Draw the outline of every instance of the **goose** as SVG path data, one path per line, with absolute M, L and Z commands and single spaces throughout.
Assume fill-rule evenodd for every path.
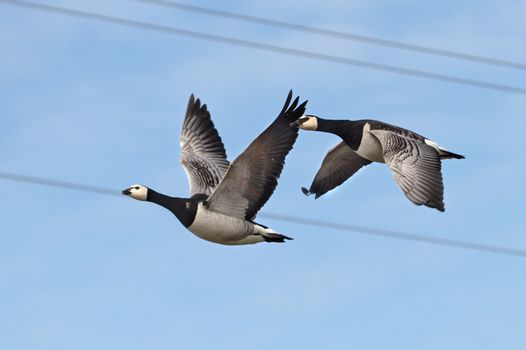
M 276 187 L 288 153 L 292 149 L 298 135 L 298 129 L 289 127 L 290 123 L 304 114 L 307 101 L 299 104 L 299 96 L 292 102 L 292 91 L 290 91 L 283 107 L 277 118 L 231 163 L 227 160 L 225 148 L 212 120 L 206 105 L 192 95 L 189 100 L 180 136 L 181 162 L 187 175 L 190 191 L 190 198 L 171 197 L 139 184 L 134 184 L 121 192 L 126 195 L 137 200 L 155 203 L 167 209 L 175 215 L 182 225 L 198 237 L 211 242 L 226 245 L 243 245 L 264 242 L 283 242 L 291 238 L 281 234 L 270 228 L 254 221 L 257 213 L 269 199 Z
M 343 183 L 361 168 L 373 162 L 384 163 L 390 168 L 395 180 L 409 200 L 418 205 L 423 205 L 443 212 L 445 208 L 443 200 L 443 184 L 441 170 L 441 159 L 465 159 L 463 155 L 450 152 L 436 143 L 412 131 L 400 127 L 376 120 L 334 120 L 324 119 L 314 115 L 304 115 L 290 125 L 304 130 L 325 132 L 335 134 L 343 140 L 329 151 L 325 157 L 309 189 L 301 188 L 305 195 L 315 194 L 315 199 Z

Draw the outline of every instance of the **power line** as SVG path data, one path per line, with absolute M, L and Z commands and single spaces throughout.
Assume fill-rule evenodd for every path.
M 468 250 L 511 256 L 526 258 L 526 250 L 515 249 L 465 241 L 447 239 L 436 237 L 419 235 L 389 230 L 372 228 L 368 227 L 338 223 L 273 213 L 260 213 L 258 216 L 281 221 L 309 226 L 321 227 L 326 229 L 329 228 L 342 231 L 359 233 L 381 237 L 448 247 L 460 248 Z M 47 186 L 66 189 L 113 196 L 122 196 L 119 191 L 107 188 L 57 180 L 5 172 L 0 172 L 0 179 L 43 186 Z
M 309 26 L 266 18 L 219 10 L 206 7 L 198 6 L 163 0 L 132 0 L 139 2 L 190 12 L 231 19 L 268 26 L 314 34 L 346 40 L 362 42 L 375 45 L 439 56 L 492 65 L 522 70 L 526 70 L 526 64 L 512 61 L 494 58 L 454 51 L 411 44 L 374 37 L 316 27 Z
M 63 181 L 44 178 L 11 173 L 4 172 L 0 172 L 0 178 L 7 180 L 18 182 L 35 184 L 38 185 L 67 189 L 93 193 L 107 195 L 122 196 L 122 194 L 118 191 L 106 188 L 76 183 Z
M 1 3 L 42 11 L 55 13 L 64 15 L 133 27 L 176 35 L 184 36 L 202 40 L 209 41 L 255 49 L 311 59 L 319 61 L 335 63 L 350 66 L 354 66 L 404 75 L 482 88 L 499 91 L 521 94 L 526 95 L 526 88 L 512 86 L 458 77 L 382 64 L 313 52 L 239 39 L 183 29 L 116 17 L 104 15 L 61 7 L 33 3 L 25 1 L 15 0 L 0 0 Z
M 272 213 L 262 213 L 258 215 L 264 217 L 271 219 L 311 226 L 315 226 L 325 228 L 330 228 L 343 231 L 350 231 L 365 234 L 393 238 L 401 240 L 412 241 L 437 245 L 474 250 L 501 254 L 518 256 L 526 258 L 526 250 L 515 249 L 464 241 L 447 239 L 406 233 L 398 231 L 371 228 L 362 226 L 345 224 L 292 216 Z

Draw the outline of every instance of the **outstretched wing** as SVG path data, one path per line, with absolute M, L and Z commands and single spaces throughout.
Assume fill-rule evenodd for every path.
M 219 183 L 228 169 L 229 163 L 226 158 L 226 153 L 222 141 L 215 128 L 210 115 L 205 104 L 201 106 L 200 99 L 195 100 L 192 94 L 189 100 L 180 138 L 181 155 L 180 160 L 187 174 L 191 196 L 198 194 L 204 194 L 209 195 L 212 191 Z
M 208 209 L 228 215 L 249 220 L 254 218 L 256 214 L 271 196 L 275 188 L 284 165 L 286 156 L 292 148 L 298 134 L 298 128 L 290 127 L 290 124 L 304 114 L 306 101 L 299 105 L 297 97 L 291 105 L 292 91 L 290 91 L 284 106 L 282 110 L 272 124 L 253 141 L 244 152 L 234 160 L 221 182 L 208 199 Z
M 323 161 L 321 166 L 316 175 L 311 185 L 309 190 L 302 188 L 303 193 L 307 195 L 314 194 L 316 199 L 329 191 L 340 185 L 344 182 L 361 168 L 366 165 L 370 164 L 371 162 L 355 153 L 346 143 L 342 141 L 328 152 Z
M 396 181 L 408 198 L 414 203 L 418 205 L 423 205 L 443 211 L 445 210 L 443 200 L 443 187 L 440 158 L 438 152 L 432 147 L 422 142 L 401 136 L 389 131 L 377 130 L 373 130 L 369 132 L 377 137 L 382 146 L 384 159 L 386 163 L 390 168 Z

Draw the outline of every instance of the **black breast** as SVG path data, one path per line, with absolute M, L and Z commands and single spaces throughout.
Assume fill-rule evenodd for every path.
M 194 221 L 197 214 L 198 203 L 205 201 L 209 196 L 202 194 L 197 194 L 188 199 L 184 199 L 183 203 L 178 204 L 175 210 L 170 209 L 176 216 L 183 225 L 188 228 Z
M 193 223 L 197 213 L 198 204 L 206 200 L 209 196 L 202 194 L 197 194 L 189 198 L 170 197 L 150 189 L 148 193 L 147 201 L 155 203 L 164 207 L 173 213 L 185 227 L 189 227 Z
M 350 121 L 346 124 L 344 129 L 340 131 L 340 136 L 350 148 L 356 151 L 359 147 L 361 143 L 363 134 L 363 129 L 367 121 L 363 120 L 359 120 L 355 121 Z

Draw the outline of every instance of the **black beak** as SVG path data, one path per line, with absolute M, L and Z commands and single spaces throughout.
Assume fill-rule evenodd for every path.
M 131 193 L 129 188 L 122 191 L 123 196 L 124 195 L 130 195 Z
M 299 119 L 294 122 L 290 123 L 290 125 L 288 126 L 293 127 L 299 127 L 300 124 Z

